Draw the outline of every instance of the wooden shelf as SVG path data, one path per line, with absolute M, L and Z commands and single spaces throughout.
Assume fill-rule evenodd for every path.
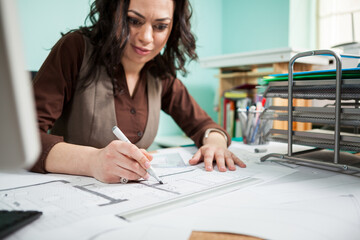
M 244 68 L 250 66 L 265 67 L 274 63 L 288 62 L 293 56 L 300 52 L 305 51 L 303 50 L 288 48 L 277 48 L 279 49 L 274 49 L 254 51 L 240 53 L 220 55 L 220 56 L 209 57 L 200 59 L 200 63 L 202 67 L 207 68 L 220 68 L 239 67 Z M 328 65 L 330 58 L 326 58 L 319 56 L 314 56 L 310 58 L 304 58 L 298 61 L 298 63 L 301 63 L 313 65 Z
M 249 52 L 223 55 L 219 56 L 204 58 L 200 60 L 201 66 L 205 68 L 219 68 L 219 73 L 215 77 L 219 79 L 219 84 L 218 93 L 219 97 L 218 108 L 218 123 L 221 123 L 222 106 L 221 105 L 221 97 L 224 91 L 228 90 L 236 86 L 247 83 L 250 84 L 258 84 L 259 79 L 269 75 L 275 74 L 288 73 L 288 63 L 293 56 L 302 51 L 296 50 L 289 48 L 281 48 L 279 49 L 275 49 Z M 329 58 L 320 57 L 303 58 L 294 65 L 294 72 L 305 71 L 312 71 L 314 65 L 329 65 Z M 294 106 L 311 106 L 311 101 L 301 100 L 297 101 L 295 100 Z M 295 123 L 296 126 L 302 129 L 310 129 L 312 124 Z M 287 105 L 287 101 L 280 100 L 276 101 L 282 106 Z M 284 129 L 285 126 L 277 121 L 273 124 L 281 124 L 280 129 Z

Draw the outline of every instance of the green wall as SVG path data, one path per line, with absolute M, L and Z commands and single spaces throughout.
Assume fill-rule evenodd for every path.
M 218 55 L 222 55 L 222 35 L 221 31 L 222 27 L 222 0 L 190 0 L 193 9 L 192 28 L 197 40 L 197 51 L 199 58 Z M 213 76 L 219 72 L 214 69 L 203 69 L 198 62 L 191 62 L 188 66 L 189 73 L 186 78 L 180 75 L 177 77 L 182 80 L 187 87 L 189 92 L 204 110 L 215 120 L 217 119 L 217 113 L 213 110 L 215 94 L 217 93 L 218 80 Z M 158 135 L 162 136 L 171 135 L 181 135 L 182 131 L 176 124 L 171 117 L 164 113 L 161 113 L 160 124 Z
M 89 11 L 89 0 L 16 0 L 17 2 L 20 18 L 22 34 L 24 39 L 25 55 L 26 63 L 29 70 L 38 70 L 49 53 L 50 50 L 61 36 L 60 32 L 66 32 L 71 29 L 76 28 L 83 24 L 86 17 Z
M 317 6 L 317 0 L 290 0 L 289 38 L 289 46 L 292 46 L 296 48 L 303 49 L 316 49 L 316 40 L 317 26 L 316 22 Z
M 223 53 L 226 54 L 258 50 L 287 47 L 288 46 L 289 12 L 289 0 L 235 0 L 225 0 L 223 3 Z
M 194 0 L 190 0 L 194 12 L 192 20 L 193 30 L 197 38 L 197 51 L 200 59 L 207 57 L 233 53 L 291 46 L 298 44 L 306 47 L 314 41 L 309 39 L 312 35 L 300 39 L 302 32 L 307 32 L 312 20 L 306 20 L 309 16 L 307 9 L 313 8 L 315 0 Z M 83 25 L 89 10 L 89 3 L 93 0 L 17 0 L 19 9 L 21 28 L 24 39 L 26 64 L 29 70 L 38 70 L 52 47 L 60 37 L 60 33 Z M 189 72 L 188 77 L 178 76 L 187 87 L 190 93 L 205 111 L 216 121 L 218 115 L 213 109 L 218 84 L 218 80 L 213 76 L 219 73 L 217 69 L 203 69 L 198 62 L 193 62 L 188 65 Z M 158 135 L 179 135 L 181 131 L 170 117 L 161 112 L 160 126 Z M 300 32 L 289 26 L 289 21 L 297 26 Z M 302 6 L 302 12 L 295 12 L 298 4 Z M 295 18 L 289 16 L 291 11 L 297 14 Z M 301 5 L 303 1 L 307 3 Z

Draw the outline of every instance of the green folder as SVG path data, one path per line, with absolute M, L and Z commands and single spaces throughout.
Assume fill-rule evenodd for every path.
M 335 79 L 336 77 L 336 71 L 337 70 L 334 69 L 330 70 L 311 71 L 305 72 L 297 72 L 293 74 L 293 79 L 296 80 L 310 80 Z M 360 68 L 350 68 L 348 69 L 343 69 L 342 72 L 342 79 L 349 79 L 360 78 Z M 288 74 L 273 74 L 275 75 L 271 75 L 264 77 L 261 81 L 265 84 L 266 84 L 272 81 L 287 81 L 288 79 Z

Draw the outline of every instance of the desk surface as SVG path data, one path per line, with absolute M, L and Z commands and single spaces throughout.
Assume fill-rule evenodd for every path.
M 270 161 L 262 163 L 258 160 L 263 154 L 254 154 L 253 149 L 257 146 L 245 146 L 234 142 L 230 149 L 247 163 L 247 168 L 242 170 L 241 174 L 247 174 L 254 178 L 261 179 L 259 183 L 240 188 L 234 191 L 204 199 L 172 208 L 164 209 L 159 213 L 129 222 L 123 220 L 116 215 L 116 208 L 100 208 L 105 194 L 121 197 L 122 193 L 118 185 L 100 183 L 93 179 L 85 177 L 53 174 L 44 175 L 29 173 L 23 171 L 0 174 L 0 208 L 5 209 L 34 209 L 43 211 L 43 216 L 35 222 L 12 235 L 9 239 L 89 239 L 96 240 L 120 238 L 125 239 L 198 239 L 199 233 L 203 236 L 210 232 L 242 234 L 260 238 L 273 239 L 360 239 L 360 177 L 352 176 L 310 167 L 276 163 Z M 275 145 L 264 146 L 270 151 L 286 151 L 286 145 L 279 144 Z M 52 187 L 45 193 L 40 191 L 43 182 L 50 183 Z M 98 196 L 89 201 L 89 196 L 95 192 Z M 19 187 L 32 184 L 31 190 Z M 143 195 L 144 202 L 152 198 L 148 195 Z M 123 190 L 128 186 L 123 185 Z

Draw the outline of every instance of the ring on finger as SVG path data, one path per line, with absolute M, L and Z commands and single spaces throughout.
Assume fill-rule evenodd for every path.
M 128 181 L 128 179 L 126 178 L 120 177 L 120 183 L 122 184 L 126 184 Z

